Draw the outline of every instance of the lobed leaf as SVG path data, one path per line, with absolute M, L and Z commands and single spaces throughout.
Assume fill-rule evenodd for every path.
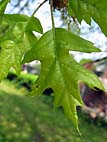
M 11 67 L 14 67 L 17 73 L 19 74 L 21 69 L 21 65 L 22 59 L 24 54 L 34 46 L 36 45 L 37 39 L 33 33 L 33 31 L 40 32 L 38 33 L 43 33 L 43 30 L 41 25 L 38 19 L 34 17 L 30 17 L 20 14 L 11 14 L 13 15 L 7 14 L 1 15 L 2 17 L 2 21 L 0 27 L 0 63 L 0 80 L 6 76 L 8 72 Z
M 73 11 L 73 12 L 77 18 L 80 23 L 83 19 L 89 24 L 91 23 L 91 18 L 94 18 L 92 19 L 96 21 L 101 28 L 101 29 L 106 36 L 107 36 L 107 1 L 105 0 L 99 1 L 101 0 L 69 0 L 69 4 L 71 8 Z
M 82 100 L 79 93 L 78 82 L 80 80 L 84 82 L 92 88 L 96 87 L 102 89 L 103 89 L 103 87 L 101 83 L 98 79 L 96 75 L 93 74 L 89 71 L 80 66 L 69 53 L 70 50 L 76 51 L 89 52 L 96 52 L 100 50 L 96 48 L 95 48 L 92 43 L 86 40 L 85 40 L 78 36 L 64 29 L 59 28 L 55 28 L 55 37 L 53 37 L 53 34 L 52 30 L 44 34 L 37 43 L 35 48 L 33 48 L 29 51 L 26 54 L 24 58 L 24 62 L 28 62 L 36 59 L 41 61 L 41 72 L 39 77 L 35 83 L 35 85 L 33 86 L 31 94 L 34 95 L 38 95 L 42 94 L 45 89 L 48 88 L 52 88 L 54 92 L 54 105 L 55 107 L 62 106 L 66 115 L 69 119 L 73 121 L 78 130 L 78 121 L 76 109 L 76 106 L 79 106 L 83 104 Z

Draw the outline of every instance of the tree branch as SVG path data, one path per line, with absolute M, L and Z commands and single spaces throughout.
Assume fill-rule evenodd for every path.
M 48 1 L 46 0 L 45 0 L 41 3 L 40 4 L 35 10 L 32 15 L 33 17 L 35 14 L 44 3 Z

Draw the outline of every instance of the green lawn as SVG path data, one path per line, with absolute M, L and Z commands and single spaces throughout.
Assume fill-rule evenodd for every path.
M 51 101 L 51 97 L 47 96 L 34 97 L 26 96 L 26 92 L 23 88 L 21 89 L 16 89 L 13 84 L 11 84 L 5 81 L 0 84 L 0 142 L 52 142 L 106 142 L 107 140 L 107 128 L 101 127 L 87 121 L 80 115 L 79 120 L 79 124 L 80 130 L 82 134 L 82 137 L 79 136 L 72 124 L 68 121 L 66 119 L 62 112 L 62 109 L 54 110 Z

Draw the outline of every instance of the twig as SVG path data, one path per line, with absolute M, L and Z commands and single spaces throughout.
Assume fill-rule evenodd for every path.
M 50 7 L 51 15 L 52 25 L 52 29 L 56 28 L 55 27 L 54 21 L 53 10 L 53 0 L 50 0 Z
M 40 4 L 35 10 L 32 15 L 33 17 L 35 14 L 44 3 L 48 1 L 46 0 L 45 0 L 41 3 Z
M 95 61 L 90 61 L 86 63 L 82 64 L 84 65 L 88 63 L 94 63 L 92 62 L 96 63 L 101 62 L 101 64 L 106 64 L 107 62 L 107 57 L 102 57 L 104 58 L 93 60 Z

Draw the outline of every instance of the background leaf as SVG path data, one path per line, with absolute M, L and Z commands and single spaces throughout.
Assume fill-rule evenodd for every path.
M 13 15 L 8 14 L 4 14 L 3 16 L 2 14 L 2 22 L 0 26 L 0 48 L 1 46 L 0 53 L 0 80 L 6 76 L 8 72 L 11 67 L 14 67 L 18 75 L 21 69 L 21 62 L 24 54 L 34 46 L 36 45 L 37 39 L 33 33 L 33 31 L 40 32 L 38 33 L 43 33 L 43 30 L 41 25 L 38 19 L 34 17 L 29 17 L 24 15 L 16 14 L 11 14 Z
M 0 3 L 0 14 L 3 14 L 5 11 L 6 7 L 9 2 L 9 0 L 1 0 Z
M 92 17 L 94 21 L 95 20 L 96 23 L 100 26 L 102 31 L 103 31 L 106 36 L 107 36 L 107 1 L 105 0 L 100 1 L 102 0 L 69 0 L 69 4 L 74 13 L 80 23 L 83 19 L 89 24 L 91 23 L 91 19 Z

